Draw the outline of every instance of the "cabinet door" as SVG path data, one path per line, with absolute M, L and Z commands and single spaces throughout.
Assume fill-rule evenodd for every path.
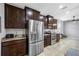
M 8 28 L 15 28 L 16 26 L 17 13 L 17 9 L 15 7 L 5 4 L 5 27 Z
M 36 11 L 33 10 L 33 19 L 35 20 L 39 20 L 39 17 L 40 13 Z
M 25 28 L 25 13 L 24 9 L 21 9 L 7 4 L 5 4 L 5 27 L 8 28 Z
M 25 8 L 26 12 L 26 20 L 30 20 L 31 19 L 35 20 L 39 20 L 39 18 L 40 12 L 30 8 L 27 7 Z
M 48 25 L 48 20 L 46 18 L 44 21 L 44 28 L 47 29 Z
M 47 37 L 47 45 L 51 45 L 51 36 L 49 34 Z
M 51 45 L 51 39 L 50 35 L 46 35 L 45 37 L 44 35 L 44 47 Z
M 22 42 L 23 43 L 16 44 L 17 52 L 18 57 L 19 56 L 26 55 L 26 51 L 27 53 L 26 48 L 26 43 Z
M 48 28 L 51 29 L 53 29 L 53 18 L 49 18 Z
M 17 28 L 25 28 L 25 17 L 24 10 L 19 8 L 17 8 L 17 26 L 16 24 Z
M 56 34 L 56 42 L 59 42 L 60 40 L 60 34 Z
M 44 35 L 44 47 L 48 46 L 47 45 L 46 35 L 45 37 Z
M 16 53 L 17 51 L 16 47 L 15 49 L 16 45 L 12 45 L 8 46 L 3 46 L 2 49 L 2 56 L 16 56 L 18 54 Z
M 53 24 L 56 24 L 54 27 L 53 25 L 53 29 L 57 29 L 57 24 L 57 20 L 55 18 L 53 21 Z

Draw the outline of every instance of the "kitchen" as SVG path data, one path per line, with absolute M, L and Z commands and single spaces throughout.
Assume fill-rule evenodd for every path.
M 35 9 L 31 8 L 24 5 L 23 5 L 23 7 L 20 7 L 21 4 L 9 3 L 7 4 L 5 3 L 5 4 L 1 4 L 1 9 L 4 9 L 2 10 L 2 14 L 4 17 L 1 17 L 1 18 L 4 18 L 4 21 L 3 22 L 5 23 L 3 24 L 4 26 L 2 28 L 5 28 L 3 30 L 0 30 L 4 32 L 1 34 L 2 35 L 2 39 L 1 39 L 1 54 L 2 56 L 23 56 L 23 55 L 30 55 L 33 56 L 34 55 L 35 56 L 35 55 L 39 55 L 40 53 L 43 52 L 44 48 L 48 47 L 48 46 L 52 45 L 60 41 L 60 35 L 61 33 L 60 33 L 59 23 L 58 23 L 59 22 L 58 19 L 54 18 L 53 16 L 50 15 L 42 15 L 41 12 Z M 32 39 L 38 40 L 38 38 L 39 38 L 40 40 L 43 40 L 42 43 L 39 42 L 39 44 L 38 43 L 35 43 L 35 46 L 32 47 L 30 46 L 31 45 L 31 41 L 30 41 Z M 38 44 L 39 45 L 38 48 L 36 47 L 36 44 Z M 32 51 L 32 49 L 35 49 L 36 48 L 37 49 Z M 40 34 L 35 34 L 36 32 Z M 33 37 L 31 36 L 33 34 Z M 40 46 L 40 44 L 42 45 Z M 36 52 L 36 50 L 38 51 Z M 35 48 L 32 48 L 35 47 Z M 4 11 L 6 11 L 4 12 Z M 37 38 L 37 37 L 39 37 Z M 32 25 L 31 25 L 32 24 Z M 33 33 L 32 32 L 33 32 Z M 5 35 L 4 35 L 5 34 Z M 36 42 L 36 41 L 35 42 Z M 39 47 L 40 46 L 40 47 Z M 35 51 L 35 52 L 34 52 Z M 39 52 L 38 52 L 39 51 Z

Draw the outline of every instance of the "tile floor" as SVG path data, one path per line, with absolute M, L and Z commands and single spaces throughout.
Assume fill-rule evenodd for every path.
M 68 49 L 72 48 L 77 49 L 79 50 L 79 40 L 71 39 L 61 39 L 60 42 L 57 43 L 53 45 L 47 46 L 49 47 L 44 48 L 44 52 L 43 52 L 37 56 L 64 56 L 64 55 L 68 50 Z

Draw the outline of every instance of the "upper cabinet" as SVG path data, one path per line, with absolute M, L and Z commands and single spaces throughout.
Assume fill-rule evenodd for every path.
M 25 14 L 24 9 L 19 9 L 18 7 L 17 16 L 17 25 L 18 23 L 17 28 L 25 28 Z
M 39 21 L 45 22 L 44 23 L 44 28 L 47 29 L 47 25 L 48 21 L 46 17 L 47 16 L 41 15 L 39 17 Z
M 25 21 L 25 10 L 11 5 L 7 4 L 5 4 L 5 28 L 25 28 L 25 23 L 24 25 Z
M 39 18 L 40 12 L 31 8 L 27 7 L 25 7 L 25 10 L 26 20 L 30 20 L 31 19 L 35 20 L 39 20 Z
M 53 29 L 57 29 L 57 19 L 53 19 Z
M 39 21 L 43 21 L 43 23 L 46 19 L 46 16 L 40 14 L 39 17 Z
M 57 29 L 57 19 L 55 19 L 51 16 L 49 15 L 45 16 L 47 17 L 47 28 L 52 29 Z
M 50 29 L 57 29 L 57 20 L 53 18 L 53 17 L 49 15 L 45 16 L 40 14 L 40 12 L 34 9 L 27 7 L 24 8 L 26 9 L 22 9 L 8 4 L 5 4 L 5 28 L 18 28 L 18 29 L 22 28 L 20 29 L 24 28 L 28 28 L 28 20 L 30 20 L 30 19 L 44 22 L 44 28 L 47 29 L 47 28 Z

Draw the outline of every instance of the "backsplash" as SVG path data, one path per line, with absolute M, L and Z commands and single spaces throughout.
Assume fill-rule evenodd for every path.
M 6 29 L 6 34 L 10 34 L 19 35 L 25 34 L 26 30 L 27 29 Z
M 25 29 L 6 29 L 6 34 L 12 34 L 10 33 L 17 34 L 15 33 L 20 34 L 25 34 Z

